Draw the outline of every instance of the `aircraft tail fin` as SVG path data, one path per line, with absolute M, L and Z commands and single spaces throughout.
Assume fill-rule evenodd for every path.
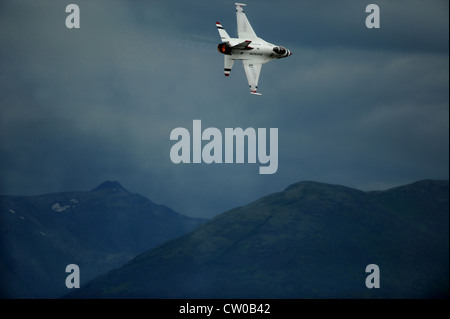
M 216 26 L 217 28 L 222 41 L 225 42 L 229 41 L 230 39 L 230 37 L 223 27 L 220 22 L 216 22 Z

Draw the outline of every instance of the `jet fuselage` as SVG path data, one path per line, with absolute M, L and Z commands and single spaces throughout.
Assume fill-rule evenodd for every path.
M 288 57 L 292 55 L 291 51 L 281 46 L 277 46 L 267 42 L 256 35 L 245 14 L 243 8 L 246 5 L 241 3 L 235 3 L 236 7 L 236 13 L 238 34 L 238 38 L 231 38 L 222 26 L 220 22 L 215 22 L 222 42 L 217 47 L 218 51 L 224 55 L 224 75 L 229 77 L 235 60 L 242 60 L 250 89 L 250 94 L 261 95 L 261 93 L 257 92 L 258 87 L 258 83 L 262 65 L 272 60 Z

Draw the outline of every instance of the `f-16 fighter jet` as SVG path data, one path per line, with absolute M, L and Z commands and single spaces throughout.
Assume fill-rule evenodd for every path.
M 218 46 L 218 51 L 224 55 L 224 72 L 225 76 L 229 76 L 235 60 L 242 60 L 249 85 L 251 94 L 262 95 L 257 92 L 258 86 L 258 82 L 261 70 L 262 64 L 266 63 L 272 60 L 288 57 L 293 54 L 289 50 L 281 46 L 277 46 L 267 42 L 256 35 L 245 14 L 243 8 L 247 4 L 235 3 L 236 7 L 238 38 L 231 38 L 220 23 L 216 21 L 216 25 L 222 41 Z

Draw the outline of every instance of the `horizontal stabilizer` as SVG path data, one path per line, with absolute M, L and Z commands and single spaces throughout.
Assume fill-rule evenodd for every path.
M 220 22 L 216 22 L 216 26 L 217 28 L 222 41 L 225 42 L 230 40 L 230 37 L 223 27 Z
M 229 76 L 233 66 L 234 62 L 234 60 L 229 57 L 231 56 L 225 55 L 224 58 L 224 72 L 225 76 Z

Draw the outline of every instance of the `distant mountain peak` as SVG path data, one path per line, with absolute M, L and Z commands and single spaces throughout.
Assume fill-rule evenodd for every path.
M 321 187 L 328 186 L 328 184 L 323 183 L 314 181 L 310 181 L 306 180 L 307 181 L 301 181 L 293 184 L 287 187 L 285 190 L 286 191 L 294 189 L 301 188 Z
M 350 188 L 342 185 L 325 183 L 324 182 L 306 181 L 302 181 L 291 185 L 285 189 L 286 192 L 293 191 L 297 191 L 308 190 L 317 192 L 318 191 L 332 190 L 334 191 L 338 189 L 342 190 L 351 191 L 358 191 L 359 193 L 359 190 Z
M 189 233 L 146 252 L 121 267 L 102 276 L 70 294 L 67 298 L 138 298 L 241 299 L 362 298 L 448 298 L 449 292 L 448 226 L 449 206 L 448 182 L 424 181 L 384 191 L 368 193 L 344 186 L 306 181 L 291 185 L 284 191 L 272 194 L 246 205 L 221 214 Z M 374 259 L 384 270 L 384 282 L 388 282 L 389 288 L 375 292 L 365 287 L 362 273 L 366 264 Z
M 116 191 L 123 191 L 128 192 L 119 182 L 115 181 L 105 181 L 91 191 L 105 190 Z

